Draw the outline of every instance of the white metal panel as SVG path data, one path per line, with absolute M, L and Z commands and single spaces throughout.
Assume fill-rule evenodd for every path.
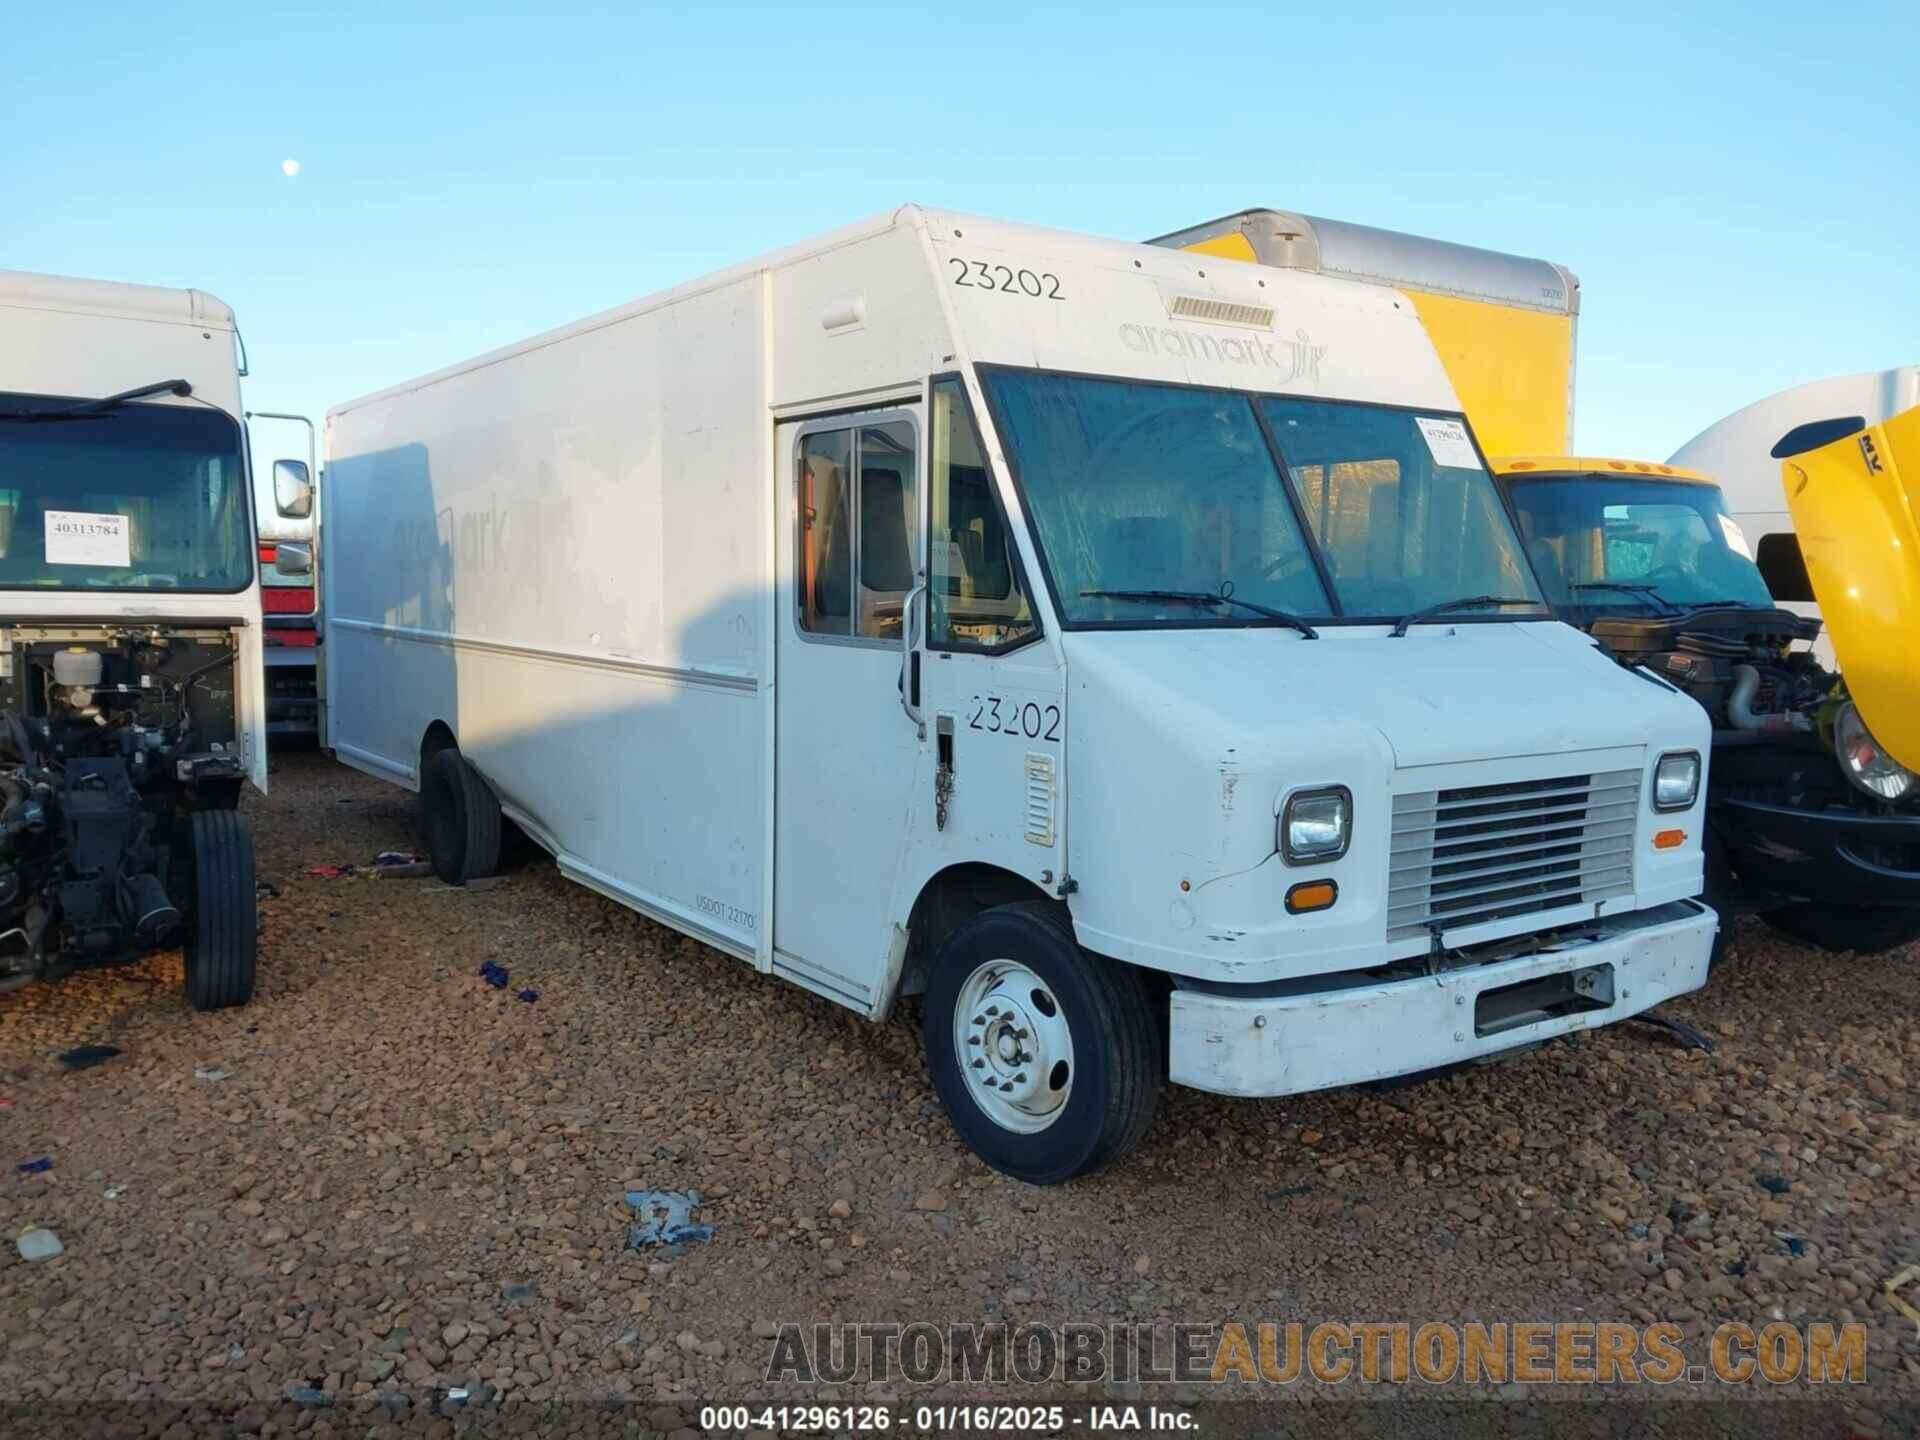
M 1379 286 L 1216 259 L 1209 256 L 929 211 L 924 218 L 937 262 L 935 280 L 952 309 L 970 360 L 1240 389 L 1457 410 L 1459 404 L 1437 354 L 1408 300 Z M 1270 325 L 1213 324 L 1172 313 L 1180 298 L 1195 296 L 1273 313 Z
M 1771 449 L 1787 432 L 1806 422 L 1858 414 L 1871 426 L 1920 403 L 1920 364 L 1887 370 L 1827 378 L 1782 391 L 1737 410 L 1699 433 L 1673 453 L 1668 463 L 1704 472 L 1718 482 L 1727 496 L 1728 508 L 1737 516 L 1782 514 L 1785 510 L 1780 461 L 1771 458 Z
M 186 379 L 193 387 L 194 399 L 155 398 L 142 403 L 211 404 L 239 420 L 241 406 L 232 327 L 131 317 L 95 310 L 61 310 L 20 305 L 0 291 L 0 391 L 97 398 L 168 379 Z
M 1089 948 L 1156 968 L 1239 984 L 1379 964 L 1388 951 L 1389 861 L 1396 793 L 1540 779 L 1574 770 L 1640 768 L 1665 750 L 1707 751 L 1705 712 L 1688 698 L 1629 675 L 1564 625 L 1518 622 L 1425 628 L 1391 639 L 1384 627 L 1325 627 L 1316 641 L 1271 628 L 1074 632 L 1067 636 L 1072 727 L 1069 739 L 1076 927 Z M 1347 785 L 1354 801 L 1353 842 L 1339 860 L 1288 866 L 1276 850 L 1276 823 L 1287 793 L 1329 785 Z M 1637 844 L 1632 889 L 1641 905 L 1699 893 L 1698 845 L 1657 855 Z M 1292 883 L 1334 879 L 1339 900 L 1323 912 L 1288 917 L 1280 903 Z M 1428 946 L 1417 936 L 1391 953 L 1418 954 Z M 1698 839 L 1698 814 L 1673 817 Z M 1512 932 L 1538 927 L 1536 920 L 1515 920 Z M 1143 844 L 1141 824 L 1162 841 Z
M 1504 961 L 1391 982 L 1255 998 L 1176 988 L 1171 999 L 1170 1078 L 1176 1083 L 1231 1096 L 1287 1095 L 1375 1080 L 1471 1061 L 1563 1034 L 1613 1023 L 1700 988 L 1706 981 L 1717 916 L 1704 906 L 1689 905 L 1682 916 L 1656 924 L 1617 923 L 1598 941 L 1574 941 Z M 1475 1030 L 1476 1001 L 1483 992 L 1591 968 L 1602 1006 L 1483 1035 Z
M 530 816 L 582 876 L 610 877 L 647 908 L 715 932 L 750 955 L 760 950 L 765 808 L 765 527 L 768 523 L 760 284 L 752 275 L 653 309 L 334 413 L 329 422 L 327 558 L 330 731 L 338 752 L 377 772 L 413 781 L 426 727 L 440 720 L 508 804 Z

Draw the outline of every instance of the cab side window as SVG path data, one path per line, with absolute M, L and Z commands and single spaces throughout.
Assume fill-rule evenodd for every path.
M 809 432 L 800 440 L 796 468 L 798 524 L 796 556 L 797 620 L 803 632 L 824 636 L 899 642 L 904 601 L 913 584 L 917 541 L 917 440 L 913 425 L 905 420 Z
M 929 644 L 946 649 L 1002 650 L 1026 642 L 1038 634 L 1027 586 L 1005 517 L 1001 510 L 964 388 L 958 379 L 948 378 L 933 383 L 930 422 L 930 485 Z

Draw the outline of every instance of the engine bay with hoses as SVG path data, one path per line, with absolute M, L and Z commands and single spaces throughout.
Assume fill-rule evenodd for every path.
M 116 963 L 177 940 L 191 883 L 183 868 L 182 822 L 193 810 L 233 807 L 245 772 L 236 723 L 234 634 L 214 626 L 54 623 L 0 627 L 0 985 L 81 966 Z
M 1706 607 L 1670 616 L 1606 617 L 1588 625 L 1595 640 L 1621 663 L 1644 668 L 1692 696 L 1709 712 L 1714 728 L 1712 792 L 1803 809 L 1904 815 L 1920 813 L 1920 784 L 1884 757 L 1874 756 L 1863 770 L 1860 746 L 1875 746 L 1849 697 L 1843 677 L 1825 668 L 1807 645 L 1819 635 L 1821 622 L 1784 611 L 1730 605 Z

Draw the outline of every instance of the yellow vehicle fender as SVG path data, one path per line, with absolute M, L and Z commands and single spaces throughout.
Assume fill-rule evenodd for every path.
M 1849 691 L 1873 737 L 1901 764 L 1920 771 L 1920 406 L 1871 427 L 1844 421 L 1820 422 L 1791 431 L 1774 449 L 1810 581 Z

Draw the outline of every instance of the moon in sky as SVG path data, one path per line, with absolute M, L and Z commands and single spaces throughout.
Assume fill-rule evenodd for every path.
M 282 173 L 289 178 L 297 176 L 301 171 L 302 167 L 300 162 L 293 158 L 286 158 L 281 164 Z

